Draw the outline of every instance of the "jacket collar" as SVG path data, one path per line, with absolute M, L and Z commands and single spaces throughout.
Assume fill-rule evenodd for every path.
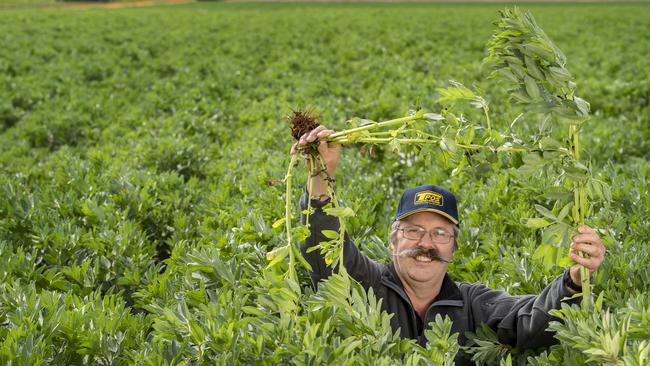
M 448 273 L 445 273 L 440 291 L 431 306 L 449 306 L 464 307 L 464 302 L 460 290 L 455 282 L 451 278 Z M 396 272 L 393 261 L 392 263 L 387 264 L 382 275 L 382 283 L 397 291 L 405 300 L 409 300 L 404 290 L 403 285 Z

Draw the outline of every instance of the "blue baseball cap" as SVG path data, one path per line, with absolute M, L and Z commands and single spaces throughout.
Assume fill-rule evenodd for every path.
M 459 225 L 457 203 L 454 194 L 447 190 L 434 185 L 425 185 L 406 190 L 402 195 L 395 216 L 395 222 L 418 212 L 433 212 L 442 215 L 456 225 Z

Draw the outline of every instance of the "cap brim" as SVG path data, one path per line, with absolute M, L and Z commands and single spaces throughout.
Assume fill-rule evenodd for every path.
M 401 216 L 396 218 L 396 220 L 400 220 L 419 212 L 433 212 L 439 214 L 444 217 L 446 218 L 453 223 L 453 224 L 458 225 L 458 221 L 452 217 L 448 214 L 442 211 L 430 208 L 425 208 L 423 209 L 415 210 L 407 213 Z

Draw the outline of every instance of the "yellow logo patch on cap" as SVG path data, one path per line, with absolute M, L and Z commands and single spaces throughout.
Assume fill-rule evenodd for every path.
M 431 204 L 440 206 L 444 206 L 443 197 L 440 193 L 430 191 L 424 191 L 415 193 L 414 204 Z

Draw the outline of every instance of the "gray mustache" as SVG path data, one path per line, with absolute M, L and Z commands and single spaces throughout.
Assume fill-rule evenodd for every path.
M 407 249 L 404 249 L 395 256 L 406 257 L 410 257 L 425 256 L 433 260 L 441 261 L 444 262 L 449 263 L 452 261 L 441 257 L 438 251 L 432 248 L 431 249 L 419 248 L 411 248 Z

